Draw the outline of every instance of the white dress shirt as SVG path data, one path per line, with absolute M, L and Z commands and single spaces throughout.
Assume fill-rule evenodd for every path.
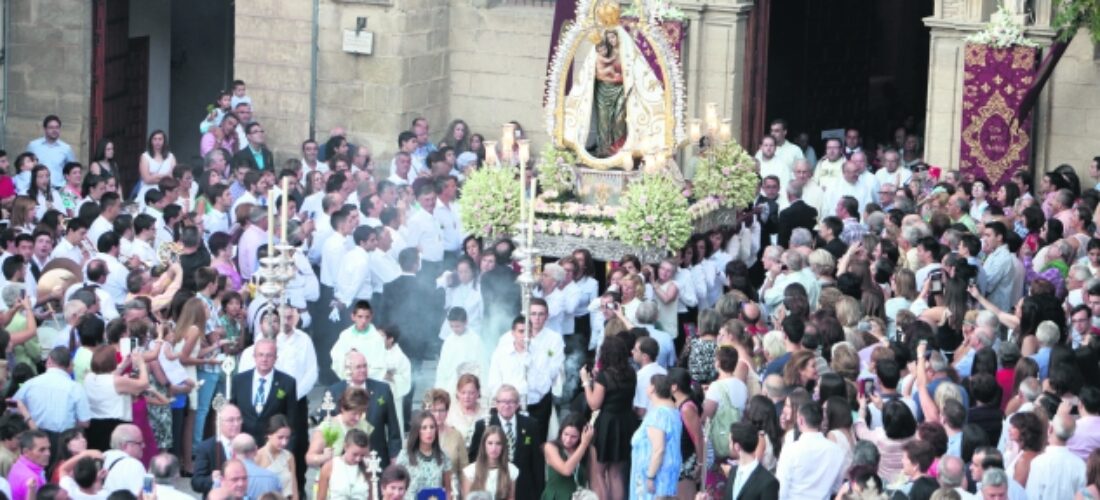
M 784 159 L 776 155 L 769 159 L 765 159 L 760 151 L 756 153 L 755 158 L 759 163 L 759 174 L 762 179 L 771 176 L 775 176 L 779 179 L 780 185 L 780 189 L 784 192 L 791 178 L 792 168 Z
M 312 340 L 306 333 L 296 329 L 289 335 L 280 333 L 276 338 L 278 354 L 276 365 L 277 369 L 293 377 L 296 381 L 299 399 L 307 397 L 316 383 L 318 378 L 317 358 Z
M 151 268 L 159 262 L 156 251 L 150 243 L 139 238 L 135 238 L 130 246 L 130 254 L 124 254 L 120 253 L 124 258 L 128 258 L 132 255 L 137 257 L 146 267 Z
M 1048 445 L 1043 452 L 1032 460 L 1026 486 L 1027 498 L 1034 500 L 1052 500 L 1073 498 L 1075 494 L 1086 486 L 1086 464 L 1082 459 L 1072 453 L 1063 445 Z
M 308 217 L 313 218 L 323 212 L 322 207 L 323 198 L 325 194 L 322 189 L 305 197 L 298 211 L 305 213 Z M 301 178 L 305 179 L 305 175 Z
M 780 485 L 779 498 L 784 500 L 805 499 L 828 499 L 837 490 L 844 471 L 844 463 L 846 459 L 846 452 L 844 448 L 828 439 L 820 432 L 805 432 L 797 441 L 785 445 L 777 463 L 776 477 Z
M 401 230 L 396 230 L 387 226 L 386 231 L 390 234 L 392 241 L 391 247 L 386 253 L 396 262 L 399 256 L 400 252 L 409 246 L 403 233 L 404 228 Z
M 642 367 L 637 371 L 636 386 L 634 393 L 633 403 L 633 407 L 643 409 L 648 409 L 649 405 L 649 398 L 647 392 L 653 376 L 658 374 L 663 375 L 667 374 L 667 369 L 655 360 L 654 361 Z
M 548 316 L 545 327 L 557 332 L 563 331 L 563 323 L 565 307 L 565 292 L 560 288 L 555 288 L 551 293 L 547 294 L 540 287 L 536 287 L 533 291 L 533 296 L 544 299 L 547 302 Z
M 406 244 L 410 247 L 419 248 L 422 261 L 437 263 L 442 261 L 444 249 L 444 239 L 443 230 L 439 221 L 435 219 L 433 215 L 418 207 L 409 218 L 406 224 L 405 231 Z
M 443 342 L 436 371 L 435 387 L 455 394 L 459 367 L 468 363 L 476 366 L 472 373 L 483 381 L 486 368 L 485 348 L 477 331 L 468 328 L 462 335 L 449 334 Z
M 370 271 L 371 259 L 370 255 L 362 246 L 356 246 L 344 255 L 340 262 L 329 265 L 329 271 L 335 273 L 335 298 L 347 307 L 351 307 L 357 299 L 370 300 L 374 288 L 372 284 Z M 326 261 L 322 260 L 322 272 L 324 272 Z M 324 259 L 331 258 L 327 253 Z
M 99 237 L 105 233 L 113 230 L 113 224 L 100 215 L 93 221 L 88 230 L 87 235 L 90 242 L 98 248 Z
M 229 233 L 230 222 L 228 213 L 219 211 L 211 205 L 202 218 L 204 231 L 206 238 L 208 238 L 213 234 L 218 232 Z
M 252 390 L 252 394 L 249 395 L 250 399 L 246 404 L 256 404 L 256 398 L 258 390 L 260 387 L 260 379 L 264 379 L 263 390 L 263 395 L 260 404 L 266 403 L 268 401 L 273 383 L 275 369 L 274 369 L 265 375 L 261 375 L 258 370 L 253 369 Z
M 483 305 L 480 290 L 474 287 L 475 282 L 461 283 L 456 286 L 445 288 L 445 312 L 454 307 L 461 307 L 467 312 L 467 328 L 475 332 L 480 332 L 482 327 Z M 452 334 L 448 322 L 445 317 L 440 331 L 439 338 L 446 339 Z
M 682 267 L 677 269 L 674 279 L 678 289 L 677 308 L 677 313 L 686 313 L 690 307 L 696 307 L 698 303 L 695 286 L 691 271 Z
M 850 184 L 842 177 L 833 182 L 826 191 L 824 204 L 819 215 L 819 220 L 829 216 L 836 216 L 836 204 L 843 196 L 851 196 L 857 200 L 858 206 L 862 207 L 875 200 L 864 183 L 859 180 L 854 184 Z
M 58 242 L 51 253 L 49 260 L 53 260 L 59 258 L 66 258 L 72 260 L 78 265 L 83 265 L 84 261 L 84 256 L 81 248 L 75 246 L 63 237 Z
M 560 333 L 545 328 L 530 340 L 530 351 L 521 353 L 515 350 L 512 334 L 508 333 L 502 336 L 492 356 L 488 381 L 488 394 L 495 394 L 497 389 L 504 384 L 512 384 L 522 395 L 526 395 L 528 404 L 535 404 L 559 385 L 564 362 L 564 343 Z M 524 380 L 525 367 L 527 371 L 527 376 Z
M 350 238 L 343 234 L 336 232 L 332 232 L 322 245 L 320 268 L 320 283 L 326 286 L 335 287 L 337 282 L 337 278 L 341 272 L 341 259 L 352 248 L 353 244 Z
M 571 281 L 565 287 L 560 289 L 563 294 L 563 310 L 561 326 L 560 332 L 564 335 L 571 335 L 575 333 L 575 319 L 582 311 L 586 311 L 588 302 L 582 301 L 582 291 L 579 285 L 575 281 Z
M 439 200 L 436 204 L 432 214 L 433 218 L 442 226 L 443 242 L 443 247 L 446 252 L 458 252 L 462 250 L 462 245 L 465 235 L 462 229 L 461 219 L 459 213 L 459 206 L 457 201 L 452 201 L 449 205 Z
M 287 285 L 287 299 L 294 308 L 303 309 L 307 308 L 307 303 L 318 300 L 320 293 L 319 280 L 308 259 L 303 251 L 296 251 L 291 254 L 296 273 Z
M 382 333 L 369 324 L 365 331 L 356 330 L 354 323 L 342 332 L 331 349 L 332 369 L 341 380 L 347 379 L 345 361 L 347 353 L 354 349 L 366 358 L 368 369 L 368 377 L 380 380 L 384 379 L 386 355 L 385 339 Z
M 371 252 L 371 263 L 370 268 L 372 285 L 374 286 L 373 293 L 381 294 L 385 285 L 397 279 L 401 274 L 401 270 L 397 261 L 386 252 L 377 248 Z
M 105 291 L 110 294 L 113 300 L 117 304 L 121 304 L 125 302 L 128 291 L 126 283 L 130 270 L 118 260 L 119 259 L 109 254 L 99 253 L 95 258 L 106 262 L 108 273 L 107 280 L 102 286 Z

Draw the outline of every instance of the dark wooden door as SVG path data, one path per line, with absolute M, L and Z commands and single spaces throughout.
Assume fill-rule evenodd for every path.
M 138 158 L 144 149 L 147 116 L 149 53 L 149 37 L 129 39 L 129 0 L 95 0 L 93 45 L 90 144 L 92 150 L 101 138 L 108 138 L 114 143 L 116 160 L 120 167 L 120 179 L 124 194 L 138 178 L 137 169 Z

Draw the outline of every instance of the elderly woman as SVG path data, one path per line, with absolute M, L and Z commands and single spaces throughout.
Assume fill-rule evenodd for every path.
M 672 397 L 672 381 L 665 375 L 659 374 L 652 377 L 650 385 L 647 389 L 650 405 L 642 422 L 632 438 L 632 463 L 629 487 L 629 498 L 641 500 L 676 496 L 680 469 L 682 465 L 681 444 L 683 424 Z
M 661 365 L 668 368 L 673 365 L 675 358 L 674 334 L 662 329 L 656 324 L 659 318 L 659 305 L 653 301 L 644 301 L 638 307 L 636 313 L 636 321 L 635 326 L 643 327 L 648 331 L 650 336 L 656 340 L 660 349 L 660 353 L 656 361 Z
M 818 281 L 821 285 L 821 288 L 834 287 L 836 283 L 835 275 L 836 269 L 836 260 L 830 252 L 820 248 L 810 253 L 808 260 L 811 270 Z
M 567 310 L 576 310 L 576 304 L 567 304 L 568 299 L 563 289 L 566 278 L 565 270 L 560 265 L 553 263 L 544 267 L 539 280 L 539 286 L 535 288 L 535 296 L 546 300 L 548 317 L 545 324 L 546 328 L 559 333 L 563 331 L 563 323 L 565 319 Z

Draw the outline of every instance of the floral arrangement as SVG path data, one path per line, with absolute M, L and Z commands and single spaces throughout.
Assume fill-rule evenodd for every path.
M 1023 31 L 1023 27 L 1002 4 L 991 16 L 984 29 L 966 38 L 966 42 L 998 48 L 1006 48 L 1018 45 L 1029 47 L 1038 47 L 1037 43 L 1027 38 Z
M 548 198 L 550 193 L 555 193 L 554 198 L 571 193 L 574 188 L 575 179 L 574 166 L 577 162 L 576 156 L 570 150 L 557 148 L 549 143 L 542 151 L 536 168 L 539 184 Z
M 331 448 L 343 437 L 343 433 L 339 427 L 330 421 L 327 421 L 321 425 L 321 432 L 326 448 Z
M 686 198 L 682 195 L 680 185 L 663 176 L 647 176 L 640 181 L 631 184 L 621 200 L 621 209 L 616 218 L 616 233 L 620 240 L 629 245 L 671 252 L 675 252 L 687 242 L 693 232 L 693 228 Z
M 519 184 L 511 168 L 490 167 L 471 172 L 463 186 L 462 201 L 459 208 L 464 230 L 470 234 L 489 239 L 514 234 L 516 225 L 519 221 L 521 216 L 519 209 Z
M 755 160 L 739 145 L 734 141 L 730 141 L 725 144 L 714 148 L 697 166 L 693 182 L 693 194 L 699 199 L 714 198 L 720 207 L 731 208 L 742 208 L 751 204 L 755 198 L 759 181 L 759 177 Z
M 650 6 L 650 22 L 666 20 L 682 21 L 686 19 L 685 13 L 680 9 L 669 4 L 668 0 L 649 0 Z M 641 17 L 636 3 L 631 5 L 623 8 L 621 13 L 625 17 Z
M 613 206 L 604 206 L 592 205 L 575 202 L 554 202 L 541 199 L 535 201 L 535 213 L 541 215 L 551 218 L 566 218 L 574 220 L 582 219 L 605 220 L 610 220 L 615 218 L 621 207 Z
M 537 219 L 533 229 L 535 233 L 557 236 L 561 235 L 588 238 L 610 239 L 614 236 L 615 232 L 613 223 L 607 222 L 577 222 L 566 220 L 549 220 Z
M 1053 25 L 1059 29 L 1059 41 L 1068 42 L 1077 34 L 1079 29 L 1083 27 L 1089 29 L 1093 44 L 1100 43 L 1100 0 L 1061 0 L 1057 4 Z
M 697 201 L 688 207 L 688 214 L 693 221 L 701 218 L 719 209 L 720 205 L 719 201 L 716 197 L 708 196 Z

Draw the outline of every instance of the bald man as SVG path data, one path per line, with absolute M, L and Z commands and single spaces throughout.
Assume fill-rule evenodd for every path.
M 143 484 L 143 477 L 146 472 L 141 460 L 145 446 L 155 446 L 155 443 L 145 443 L 142 433 L 137 426 L 130 424 L 120 424 L 113 431 L 110 438 L 111 448 L 103 455 L 103 470 L 108 471 L 103 483 L 103 490 L 109 492 L 121 490 L 127 490 L 136 495 L 140 495 Z
M 240 461 L 245 467 L 247 474 L 247 497 L 252 498 L 258 498 L 269 492 L 278 493 L 282 491 L 282 485 L 278 476 L 270 470 L 260 466 L 254 461 L 258 450 L 257 444 L 254 438 L 243 432 L 232 439 L 232 445 L 234 461 Z
M 226 462 L 223 470 L 218 474 L 221 478 L 221 486 L 209 492 L 208 500 L 219 500 L 242 499 L 247 497 L 249 481 L 247 468 L 242 461 L 234 459 Z

